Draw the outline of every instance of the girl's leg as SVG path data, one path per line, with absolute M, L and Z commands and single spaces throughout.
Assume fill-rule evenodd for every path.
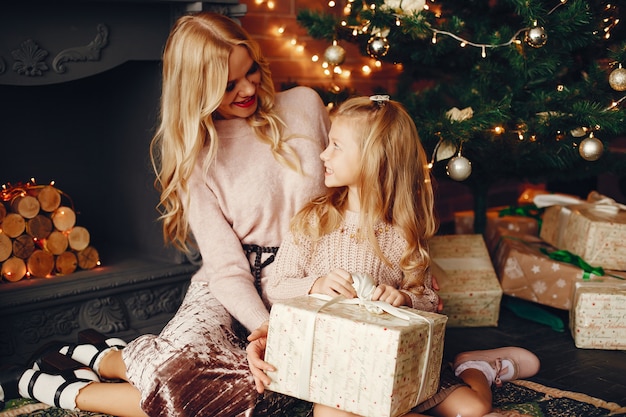
M 504 382 L 520 378 L 529 378 L 538 372 L 540 364 L 538 358 L 528 350 L 516 347 L 506 347 L 491 350 L 464 352 L 456 356 L 454 364 L 455 374 L 469 386 L 457 388 L 440 403 L 431 410 L 434 415 L 441 417 L 482 417 L 492 411 L 492 394 L 491 387 L 494 383 L 499 386 Z
M 359 417 L 358 415 L 328 406 L 320 404 L 315 404 L 313 411 L 313 417 Z
M 470 386 L 463 386 L 458 388 L 453 391 L 439 404 L 429 411 L 433 415 L 440 417 L 482 417 L 492 410 L 492 401 L 491 390 L 484 375 L 479 371 L 472 372 L 468 370 L 466 375 L 467 379 L 461 378 Z

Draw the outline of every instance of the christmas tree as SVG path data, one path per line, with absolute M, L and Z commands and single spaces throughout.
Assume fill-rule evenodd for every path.
M 610 148 L 611 141 L 626 134 L 626 67 L 626 37 L 618 6 L 605 1 L 573 0 L 427 0 L 353 0 L 326 10 L 300 10 L 297 20 L 312 37 L 329 41 L 326 57 L 342 56 L 336 49 L 344 42 L 358 44 L 361 52 L 386 64 L 401 64 L 403 69 L 392 97 L 404 104 L 415 119 L 422 140 L 429 154 L 435 176 L 446 175 L 469 186 L 474 196 L 475 232 L 483 232 L 486 217 L 487 191 L 498 181 L 511 179 L 542 183 L 553 181 L 591 178 L 601 173 L 626 174 L 626 156 Z

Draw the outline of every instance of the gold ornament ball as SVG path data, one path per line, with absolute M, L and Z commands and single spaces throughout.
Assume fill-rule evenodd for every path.
M 370 38 L 367 44 L 367 52 L 370 57 L 377 59 L 384 57 L 388 52 L 390 46 L 387 39 L 380 36 L 375 36 Z
M 588 161 L 596 161 L 602 156 L 604 149 L 603 143 L 596 137 L 591 136 L 584 139 L 579 145 L 579 153 L 582 158 Z
M 458 156 L 451 158 L 446 167 L 447 175 L 454 180 L 458 181 L 462 181 L 468 178 L 472 172 L 471 163 L 468 159 L 462 156 Z
M 535 48 L 539 48 L 545 45 L 547 41 L 547 33 L 543 27 L 536 26 L 531 28 L 526 32 L 525 36 L 525 40 L 528 45 Z
M 340 65 L 344 63 L 346 55 L 346 50 L 342 47 L 336 44 L 333 44 L 327 48 L 324 54 L 325 59 L 329 64 L 334 65 Z
M 617 91 L 626 91 L 626 69 L 620 67 L 611 72 L 609 76 L 609 83 L 612 88 Z

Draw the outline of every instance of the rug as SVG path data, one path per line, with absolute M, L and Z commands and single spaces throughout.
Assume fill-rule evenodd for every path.
M 494 411 L 498 412 L 507 417 L 626 417 L 626 408 L 614 403 L 607 402 L 584 394 L 552 388 L 532 381 L 519 380 L 506 383 L 501 387 L 493 389 Z M 68 411 L 52 407 L 30 400 L 22 399 L 8 401 L 5 410 L 0 412 L 0 417 L 109 417 L 103 414 L 83 412 Z M 308 413 L 309 407 L 303 405 L 287 417 L 305 417 Z

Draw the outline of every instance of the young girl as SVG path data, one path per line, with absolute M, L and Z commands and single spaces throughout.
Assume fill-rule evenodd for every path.
M 394 306 L 405 306 L 433 312 L 437 310 L 439 301 L 429 269 L 428 239 L 436 232 L 433 191 L 426 157 L 413 120 L 400 104 L 384 96 L 351 98 L 339 107 L 334 116 L 329 135 L 329 145 L 320 155 L 325 167 L 325 184 L 328 188 L 327 192 L 306 205 L 292 220 L 290 233 L 282 244 L 274 264 L 267 291 L 269 299 L 273 302 L 308 293 L 319 293 L 333 296 L 355 297 L 352 273 L 371 274 L 377 285 L 371 299 L 384 301 Z M 508 347 L 489 351 L 466 352 L 458 356 L 456 365 L 458 379 L 447 364 L 442 369 L 440 390 L 435 396 L 413 409 L 407 416 L 418 416 L 426 410 L 437 416 L 462 417 L 482 416 L 491 411 L 491 383 L 532 376 L 538 371 L 539 362 L 535 355 L 521 348 Z M 335 408 L 316 404 L 314 410 L 315 417 L 352 415 Z M 258 390 L 264 390 L 258 385 L 271 383 L 269 378 L 256 375 Z

